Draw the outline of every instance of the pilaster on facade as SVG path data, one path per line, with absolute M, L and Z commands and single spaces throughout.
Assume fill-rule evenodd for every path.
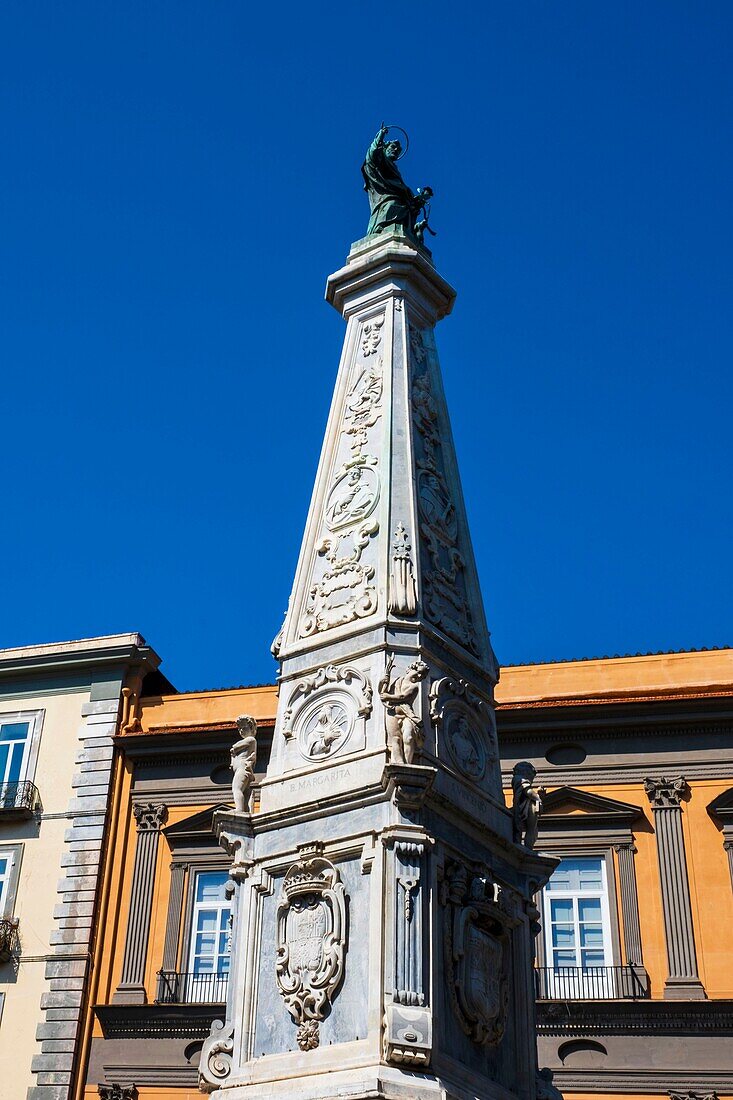
M 160 833 L 167 817 L 167 806 L 159 803 L 134 803 L 133 810 L 137 831 L 137 843 L 135 853 L 129 917 L 126 937 L 121 979 L 113 998 L 115 1003 L 142 1004 L 147 1000 L 144 981 L 153 897 L 155 871 Z
M 644 788 L 650 802 L 654 816 L 668 967 L 668 976 L 665 983 L 664 998 L 676 1000 L 693 1000 L 704 999 L 706 995 L 699 977 L 698 970 L 682 820 L 682 801 L 688 790 L 686 779 L 680 776 L 671 780 L 665 777 L 644 779 Z

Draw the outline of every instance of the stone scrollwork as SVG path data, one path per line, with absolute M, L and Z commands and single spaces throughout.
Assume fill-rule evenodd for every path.
M 319 581 L 314 582 L 309 592 L 304 616 L 301 625 L 301 634 L 307 636 L 369 616 L 377 610 L 378 598 L 376 587 L 373 582 L 376 567 L 360 562 L 362 552 L 379 529 L 378 521 L 362 523 L 355 531 L 347 532 L 353 536 L 353 550 L 349 553 L 341 554 L 341 543 L 346 533 L 337 534 L 333 539 L 325 538 L 317 548 L 318 555 L 325 556 L 328 566 Z
M 211 1092 L 220 1086 L 230 1076 L 232 1068 L 232 1058 L 234 1046 L 234 1024 L 220 1020 L 214 1020 L 211 1027 L 211 1033 L 203 1045 L 199 1065 L 199 1087 L 201 1091 Z
M 298 1026 L 296 1038 L 300 1049 L 306 1051 L 319 1045 L 319 1024 L 329 1011 L 332 999 L 343 977 L 347 938 L 345 892 L 338 871 L 322 854 L 323 846 L 319 844 L 301 846 L 299 860 L 289 868 L 284 878 L 277 913 L 277 944 L 276 977 L 278 988 L 292 1018 Z
M 446 969 L 453 1008 L 462 1028 L 476 1043 L 486 1046 L 495 1046 L 502 1040 L 505 1031 L 509 999 L 510 929 L 517 921 L 508 912 L 509 906 L 504 900 L 501 886 L 493 880 L 487 868 L 473 873 L 463 863 L 453 862 L 447 866 L 442 885 L 441 900 L 444 906 L 444 944 Z
M 463 775 L 477 783 L 486 773 L 487 763 L 497 757 L 493 710 L 485 700 L 479 696 L 467 681 L 445 677 L 433 682 L 430 689 L 430 718 L 440 731 L 440 747 L 445 746 L 449 760 Z

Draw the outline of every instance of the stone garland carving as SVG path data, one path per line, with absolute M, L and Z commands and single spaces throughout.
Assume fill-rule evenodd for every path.
M 430 568 L 424 570 L 422 600 L 427 618 L 470 652 L 478 655 L 478 644 L 466 595 L 463 559 L 458 548 L 458 529 L 456 512 L 452 503 L 443 465 L 438 420 L 438 408 L 430 389 L 427 348 L 421 331 L 410 328 L 410 349 L 413 366 L 412 399 L 413 417 L 420 443 L 416 458 L 418 470 L 417 481 L 420 530 L 430 561 Z
M 257 755 L 257 743 L 256 739 L 257 727 L 256 719 L 250 716 L 242 715 L 235 720 L 239 737 L 230 748 L 231 767 L 233 772 L 232 795 L 236 812 L 246 812 L 249 808 L 249 792 L 254 780 Z
M 464 1032 L 480 1045 L 495 1046 L 500 1042 L 505 1032 L 509 999 L 510 929 L 518 922 L 511 916 L 501 886 L 493 880 L 487 868 L 473 873 L 461 862 L 452 862 L 447 865 L 441 887 L 441 901 L 444 907 L 444 948 L 446 972 L 453 1009 Z
M 441 735 L 441 745 L 445 745 L 452 761 L 460 772 L 476 783 L 483 778 L 488 762 L 497 758 L 496 740 L 493 710 L 478 694 L 466 680 L 445 677 L 433 682 L 430 689 L 430 713 L 432 722 L 439 728 Z
M 537 840 L 540 816 L 542 811 L 542 800 L 546 789 L 535 785 L 536 769 L 529 761 L 522 761 L 515 764 L 512 775 L 513 802 L 512 807 L 514 841 L 529 849 L 533 849 Z
M 392 570 L 390 577 L 390 598 L 389 609 L 391 613 L 402 616 L 409 616 L 415 613 L 417 606 L 417 591 L 410 545 L 408 534 L 401 521 L 396 528 L 393 545 Z
M 277 944 L 276 977 L 278 988 L 293 1020 L 298 1026 L 296 1038 L 301 1050 L 313 1049 L 319 1045 L 319 1022 L 325 1018 L 334 995 L 343 977 L 347 937 L 345 893 L 338 871 L 322 854 L 323 844 L 304 845 L 300 850 L 300 858 L 286 873 L 277 910 Z
M 219 1087 L 231 1073 L 234 1044 L 234 1024 L 220 1020 L 214 1020 L 211 1026 L 211 1032 L 203 1045 L 199 1063 L 199 1089 L 206 1092 L 210 1092 Z
M 381 341 L 382 329 L 385 318 L 383 315 L 373 320 L 365 323 L 363 327 L 361 345 L 362 354 L 366 357 L 375 354 Z
M 418 697 L 421 683 L 425 678 L 429 670 L 427 665 L 419 659 L 410 664 L 404 673 L 393 678 L 394 655 L 390 655 L 384 674 L 378 685 L 378 692 L 386 711 L 385 724 L 390 764 L 413 764 L 423 745 L 423 733 L 422 718 L 414 711 L 414 704 Z

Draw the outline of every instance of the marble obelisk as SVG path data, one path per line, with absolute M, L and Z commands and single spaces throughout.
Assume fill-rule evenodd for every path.
M 232 856 L 233 954 L 227 1015 L 204 1046 L 200 1067 L 202 1086 L 220 1100 L 263 1100 L 272 1097 L 535 1098 L 538 1090 L 532 973 L 533 898 L 555 864 L 515 843 L 501 785 L 492 694 L 498 673 L 483 610 L 434 339 L 434 327 L 452 308 L 455 293 L 434 268 L 430 254 L 411 235 L 397 229 L 364 238 L 352 246 L 346 265 L 328 279 L 326 298 L 347 320 L 342 358 L 288 611 L 277 645 L 280 667 L 279 706 L 270 763 L 260 790 L 259 813 L 221 812 L 216 822 L 220 840 Z

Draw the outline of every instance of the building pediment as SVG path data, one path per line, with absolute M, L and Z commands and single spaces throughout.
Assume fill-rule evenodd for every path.
M 165 828 L 163 833 L 172 848 L 197 842 L 215 843 L 215 836 L 213 828 L 213 818 L 215 813 L 220 810 L 231 810 L 231 804 L 220 803 L 192 815 Z
M 596 827 L 600 829 L 629 828 L 643 816 L 643 810 L 637 806 L 572 787 L 564 786 L 545 795 L 543 799 L 543 809 L 540 821 L 540 831 L 545 832 L 556 827 L 586 829 Z
M 730 789 L 717 796 L 707 807 L 709 814 L 721 821 L 724 825 L 733 827 L 733 788 Z

